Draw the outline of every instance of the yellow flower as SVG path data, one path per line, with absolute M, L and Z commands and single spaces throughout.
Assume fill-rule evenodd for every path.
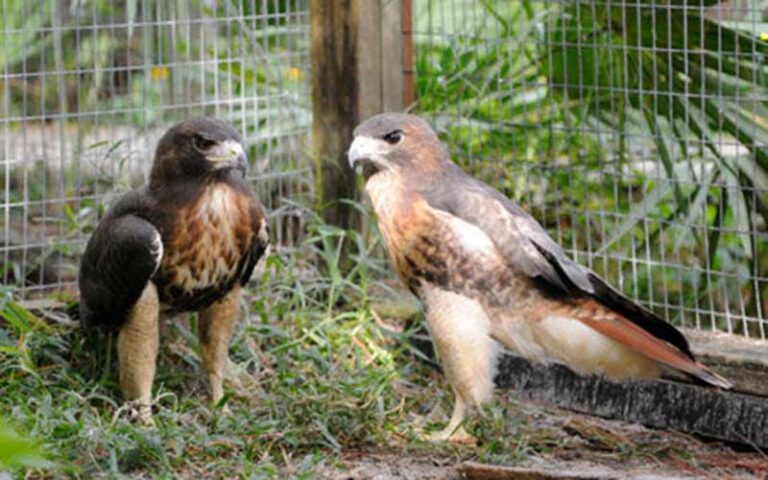
M 304 78 L 304 74 L 300 69 L 295 67 L 292 67 L 288 69 L 287 74 L 287 78 L 292 81 L 298 81 L 303 79 Z
M 169 77 L 169 71 L 168 67 L 160 67 L 156 66 L 151 68 L 151 76 L 152 80 L 157 81 L 164 80 Z
M 768 41 L 768 32 L 761 32 L 759 36 L 760 40 L 764 41 Z

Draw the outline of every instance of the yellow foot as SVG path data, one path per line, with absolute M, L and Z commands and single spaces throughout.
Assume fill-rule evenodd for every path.
M 422 433 L 420 436 L 422 440 L 432 442 L 448 442 L 459 445 L 477 445 L 477 439 L 466 431 L 463 427 L 451 428 L 446 427 L 445 429 L 432 433 Z
M 125 402 L 124 408 L 129 421 L 138 423 L 145 427 L 154 428 L 155 426 L 151 410 L 151 405 L 145 402 L 139 401 Z
M 229 360 L 228 359 L 224 374 L 224 378 L 232 388 L 239 391 L 256 386 L 258 386 L 258 382 L 256 378 L 244 368 L 240 365 Z
M 454 405 L 454 410 L 448 423 L 444 429 L 438 432 L 431 434 L 422 434 L 421 437 L 423 440 L 435 442 L 443 442 L 448 441 L 455 444 L 472 445 L 477 445 L 477 440 L 473 436 L 466 432 L 462 425 L 465 416 L 466 404 L 460 395 L 456 395 L 456 399 Z
M 226 404 L 224 405 L 217 410 L 219 410 L 221 415 L 226 416 L 231 416 L 232 414 L 231 408 L 230 408 L 228 404 Z
M 209 406 L 211 413 L 226 416 L 231 416 L 232 412 L 228 403 L 220 404 L 225 395 L 221 394 L 219 395 L 214 395 L 211 399 L 210 406 Z

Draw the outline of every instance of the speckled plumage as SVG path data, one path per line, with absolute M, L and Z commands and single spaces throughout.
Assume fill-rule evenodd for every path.
M 447 439 L 461 423 L 466 406 L 477 405 L 491 397 L 497 342 L 535 361 L 559 361 L 578 371 L 601 374 L 618 379 L 631 377 L 654 378 L 665 368 L 677 369 L 710 384 L 727 388 L 730 383 L 696 361 L 680 331 L 621 294 L 588 269 L 571 261 L 533 218 L 499 192 L 463 173 L 450 159 L 448 152 L 426 122 L 410 114 L 381 114 L 358 126 L 349 154 L 351 164 L 362 163 L 366 184 L 394 270 L 425 305 L 428 326 L 456 397 L 455 411 L 446 429 L 437 436 Z
M 164 240 L 164 257 L 152 280 L 158 285 L 161 301 L 166 309 L 174 311 L 196 311 L 206 307 L 220 298 L 252 271 L 253 265 L 261 254 L 257 249 L 266 246 L 258 233 L 266 229 L 264 215 L 252 195 L 243 185 L 233 184 L 227 181 L 218 181 L 201 187 L 195 198 L 178 208 L 174 206 L 167 215 L 168 221 L 159 225 L 160 234 Z

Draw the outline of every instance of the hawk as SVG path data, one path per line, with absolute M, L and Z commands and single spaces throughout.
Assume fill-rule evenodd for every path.
M 231 126 L 217 119 L 204 117 L 181 122 L 169 129 L 159 141 L 147 185 L 122 196 L 103 217 L 90 238 L 81 262 L 78 281 L 80 293 L 80 320 L 85 327 L 102 326 L 118 330 L 119 381 L 125 400 L 138 401 L 140 418 L 147 422 L 151 419 L 150 400 L 159 342 L 159 318 L 183 312 L 198 312 L 202 361 L 210 383 L 212 402 L 217 403 L 223 397 L 222 380 L 228 357 L 228 347 L 237 321 L 242 285 L 247 282 L 268 245 L 266 214 L 245 179 L 247 160 L 239 135 Z
M 459 429 L 467 407 L 487 402 L 493 394 L 496 359 L 502 345 L 534 361 L 558 361 L 580 372 L 600 374 L 613 379 L 657 377 L 668 367 L 715 386 L 728 389 L 732 384 L 695 360 L 684 336 L 674 327 L 612 287 L 592 271 L 570 260 L 559 246 L 531 216 L 498 191 L 464 173 L 451 160 L 448 151 L 426 121 L 410 114 L 386 113 L 372 117 L 356 128 L 348 156 L 351 167 L 361 164 L 365 182 L 392 265 L 404 283 L 417 295 L 425 306 L 427 325 L 456 400 L 450 422 L 433 438 L 443 440 L 462 433 Z

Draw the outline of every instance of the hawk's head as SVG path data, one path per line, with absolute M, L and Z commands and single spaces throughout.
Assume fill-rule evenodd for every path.
M 355 128 L 353 142 L 348 152 L 349 163 L 354 168 L 358 163 L 363 165 L 363 173 L 366 179 L 380 171 L 390 169 L 418 169 L 424 171 L 439 168 L 448 157 L 447 151 L 427 122 L 417 116 L 399 113 L 383 113 L 370 118 Z
M 200 180 L 238 170 L 244 176 L 247 166 L 247 160 L 240 137 L 233 127 L 222 121 L 209 117 L 200 117 L 177 123 L 164 134 L 158 144 L 150 177 L 150 184 L 157 186 L 166 185 L 170 182 L 185 180 Z

